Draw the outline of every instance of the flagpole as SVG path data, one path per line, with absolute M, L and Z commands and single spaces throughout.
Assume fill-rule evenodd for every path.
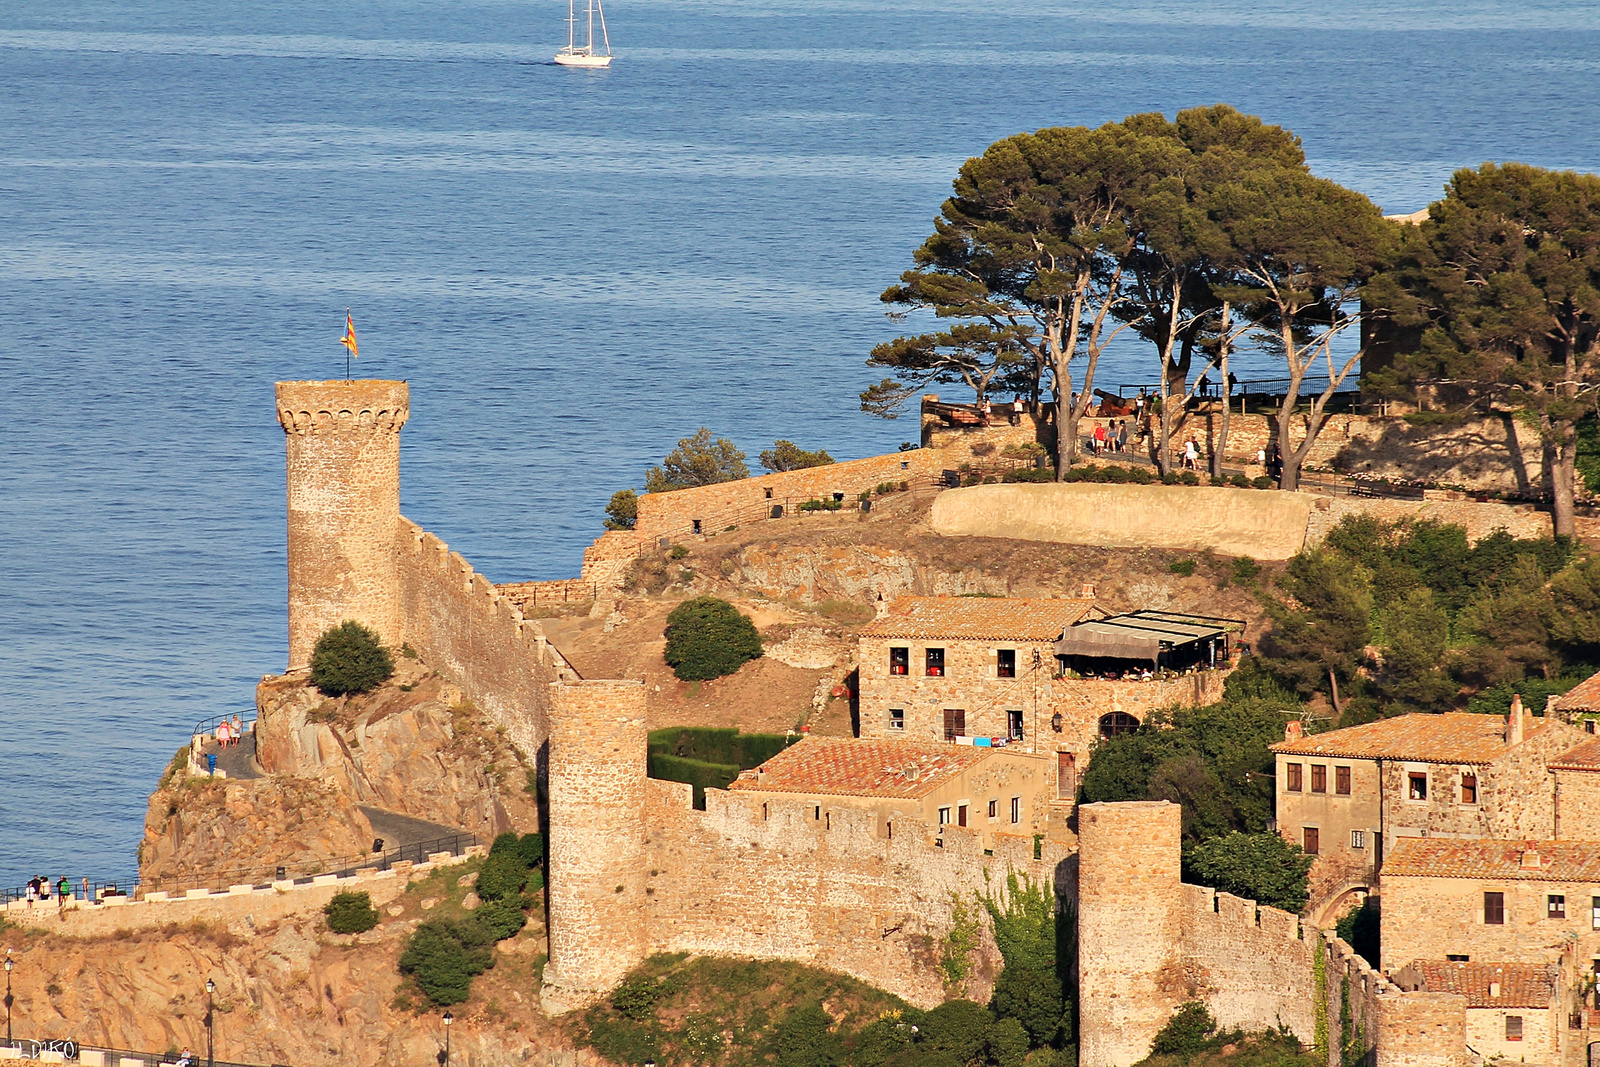
M 347 355 L 347 382 L 351 380 L 351 356 L 349 344 L 345 344 Z M 347 325 L 351 320 L 351 309 L 347 306 Z

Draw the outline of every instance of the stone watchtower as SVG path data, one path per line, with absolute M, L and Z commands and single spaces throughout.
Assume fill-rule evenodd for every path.
M 585 1006 L 616 986 L 648 954 L 646 920 L 646 819 L 647 742 L 644 686 L 638 681 L 585 681 L 550 685 L 548 888 L 550 957 L 540 998 L 547 1014 L 558 1014 Z
M 385 642 L 397 645 L 403 640 L 397 576 L 396 547 L 399 524 L 399 433 L 409 414 L 407 382 L 374 380 L 344 381 L 284 381 L 276 384 L 277 410 L 287 441 L 289 670 L 307 667 L 315 642 L 329 628 L 351 618 L 376 630 Z
M 1079 912 L 1080 1067 L 1127 1067 L 1148 1055 L 1151 1041 L 1186 997 L 1181 966 L 1181 810 L 1178 805 L 1159 801 L 1085 804 L 1078 809 L 1080 851 Z

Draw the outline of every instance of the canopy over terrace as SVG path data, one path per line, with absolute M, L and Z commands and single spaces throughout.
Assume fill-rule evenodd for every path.
M 1230 635 L 1244 632 L 1244 620 L 1146 610 L 1079 622 L 1066 628 L 1055 646 L 1055 655 L 1063 667 L 1085 675 L 1120 675 L 1145 669 L 1182 671 L 1194 668 L 1210 669 L 1230 660 Z

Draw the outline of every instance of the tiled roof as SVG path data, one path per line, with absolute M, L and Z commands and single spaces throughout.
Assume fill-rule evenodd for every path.
M 1549 762 L 1546 766 L 1552 769 L 1564 769 L 1594 771 L 1600 771 L 1600 739 L 1582 744 L 1560 755 Z
M 1052 642 L 1061 636 L 1064 629 L 1080 619 L 1093 607 L 1094 600 L 1085 598 L 1064 599 L 963 597 L 901 597 L 891 604 L 886 615 L 865 627 L 860 633 L 865 636 L 919 639 L 951 639 Z
M 1600 841 L 1547 841 L 1397 837 L 1383 864 L 1380 877 L 1428 877 L 1567 882 L 1600 882 Z M 1537 866 L 1524 865 L 1525 853 L 1537 853 Z
M 1420 762 L 1468 764 L 1487 763 L 1508 749 L 1505 740 L 1506 720 L 1498 716 L 1458 712 L 1436 714 L 1424 713 L 1411 714 L 1309 736 L 1299 740 L 1274 744 L 1270 748 L 1276 753 L 1350 758 L 1410 760 Z
M 812 794 L 918 799 L 992 755 L 992 749 L 950 744 L 925 744 L 903 741 L 810 737 L 772 757 L 757 770 L 742 772 L 729 789 Z
M 1466 962 L 1419 960 L 1412 964 L 1422 979 L 1423 989 L 1429 992 L 1464 994 L 1469 1008 L 1515 1007 L 1522 1008 L 1548 1008 L 1554 999 L 1556 982 L 1554 968 L 1548 965 L 1520 963 Z
M 1600 672 L 1597 672 L 1557 699 L 1555 706 L 1558 710 L 1600 711 Z

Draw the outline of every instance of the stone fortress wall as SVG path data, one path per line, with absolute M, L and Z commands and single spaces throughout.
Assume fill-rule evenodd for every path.
M 1083 836 L 1081 860 L 1068 842 L 1002 836 L 986 851 L 978 834 L 904 820 L 891 804 L 877 810 L 711 791 L 704 812 L 692 809 L 689 787 L 647 779 L 642 687 L 634 681 L 582 681 L 549 645 L 537 623 L 442 542 L 399 516 L 397 435 L 407 412 L 404 382 L 279 383 L 279 414 L 288 438 L 291 668 L 302 667 L 320 630 L 351 617 L 374 627 L 392 644 L 408 643 L 449 677 L 526 751 L 550 742 L 550 1007 L 574 1007 L 601 995 L 652 952 L 672 950 L 800 960 L 851 973 L 924 1005 L 961 992 L 983 998 L 1000 962 L 991 938 L 981 938 L 972 974 L 959 991 L 944 985 L 940 946 L 957 923 L 955 902 L 995 891 L 1012 870 L 1079 902 L 1083 1049 L 1088 1067 L 1125 1067 L 1143 1056 L 1155 1031 L 1187 998 L 1207 998 L 1225 1025 L 1276 1027 L 1329 1044 L 1330 1067 L 1339 1064 L 1312 995 L 1320 986 L 1316 936 L 1282 913 L 1180 884 L 1177 808 L 1161 804 L 1101 805 Z M 603 536 L 585 556 L 585 580 L 617 580 L 646 542 L 699 518 L 704 531 L 717 532 L 709 505 L 762 508 L 767 500 L 852 492 L 935 472 L 946 457 L 924 450 L 665 496 L 640 508 L 641 530 Z M 1463 1063 L 1464 1001 L 1436 995 L 1398 993 L 1349 964 L 1376 1002 L 1351 999 L 1380 1067 L 1455 1067 Z M 141 903 L 151 916 L 187 903 Z M 237 886 L 240 900 L 262 892 Z
M 965 990 L 953 990 L 943 981 L 940 946 L 955 924 L 953 902 L 958 896 L 975 919 L 982 910 L 976 894 L 997 894 L 1011 871 L 1072 898 L 1076 893 L 1071 845 L 1030 836 L 997 834 L 986 852 L 979 830 L 946 826 L 941 835 L 888 800 L 876 809 L 768 794 L 707 790 L 705 811 L 693 809 L 689 785 L 647 779 L 643 687 L 631 682 L 590 682 L 558 688 L 550 754 L 550 962 L 543 1001 L 556 1011 L 579 1007 L 606 993 L 649 954 L 672 951 L 800 961 L 851 974 L 929 1008 L 962 991 L 984 1000 L 1001 963 L 991 938 L 979 944 Z

